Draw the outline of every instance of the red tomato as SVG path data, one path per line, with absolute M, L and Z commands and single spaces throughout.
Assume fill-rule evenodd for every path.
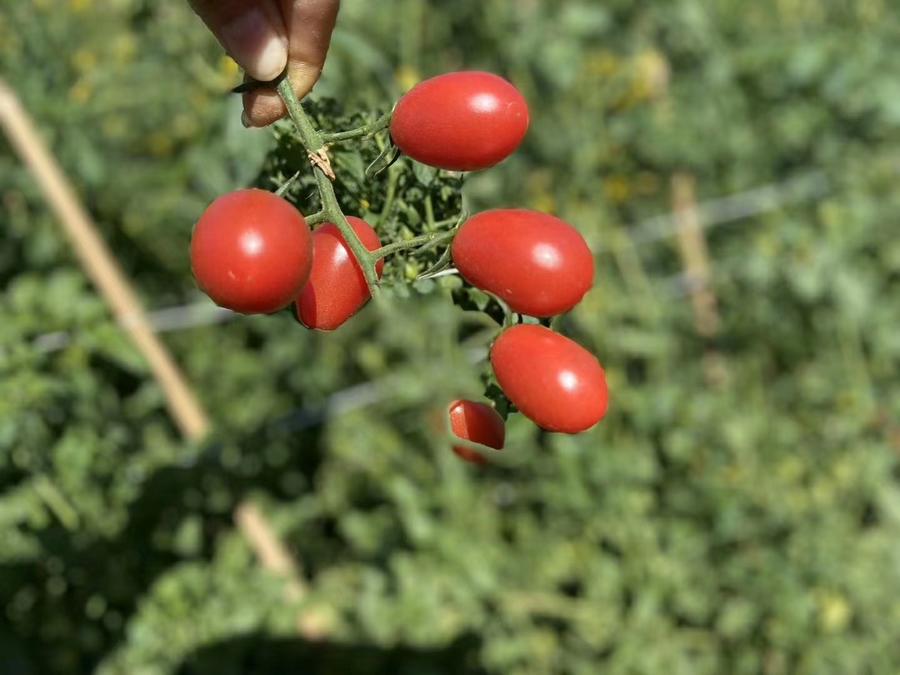
M 309 328 L 326 331 L 337 329 L 352 316 L 371 298 L 362 269 L 336 225 L 328 223 L 313 231 L 314 260 L 308 283 L 303 288 L 296 302 L 297 315 L 301 322 Z M 348 217 L 347 220 L 365 247 L 370 251 L 381 247 L 380 239 L 368 223 L 356 217 Z M 380 278 L 384 264 L 383 258 L 376 263 L 376 273 Z
M 511 155 L 521 143 L 529 127 L 529 111 L 524 97 L 511 83 L 496 75 L 474 70 L 441 75 L 422 82 L 407 93 L 396 106 L 391 123 L 391 135 L 395 144 L 410 157 L 428 165 L 455 171 L 471 171 L 491 167 Z
M 519 410 L 542 428 L 551 431 L 574 433 L 585 431 L 600 421 L 606 414 L 608 403 L 608 391 L 604 370 L 593 355 L 575 342 L 542 326 L 522 324 L 507 329 L 496 340 L 491 350 L 490 358 L 498 382 L 506 395 Z
M 457 400 L 450 404 L 449 411 L 451 430 L 458 437 L 499 450 L 503 448 L 505 439 L 505 424 L 503 419 L 493 408 L 486 404 L 465 400 Z M 453 451 L 462 459 L 471 463 L 482 465 L 487 463 L 486 458 L 474 449 L 463 446 L 453 446 Z
M 499 209 L 477 214 L 462 225 L 452 244 L 453 259 L 461 275 L 474 286 L 497 296 L 506 302 L 513 311 L 537 317 L 546 317 L 564 313 L 576 305 L 594 283 L 594 258 L 584 239 L 576 229 L 560 219 L 539 212 L 517 209 Z
M 309 276 L 313 254 L 311 234 L 303 215 L 287 201 L 272 193 L 255 188 L 225 194 L 215 200 L 202 215 L 194 229 L 191 244 L 191 263 L 198 285 L 217 304 L 237 312 L 248 314 L 276 312 L 292 302 Z

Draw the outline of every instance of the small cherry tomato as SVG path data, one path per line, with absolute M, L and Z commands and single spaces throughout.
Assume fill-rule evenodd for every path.
M 585 431 L 604 418 L 608 405 L 608 390 L 604 371 L 597 359 L 577 343 L 542 326 L 523 324 L 508 329 L 499 336 L 491 349 L 490 358 L 498 383 L 511 402 L 525 415 L 545 430 L 572 434 Z
M 302 290 L 296 302 L 296 313 L 301 322 L 309 328 L 325 331 L 334 330 L 343 324 L 368 302 L 370 295 L 362 269 L 336 225 L 328 223 L 315 230 L 312 235 L 314 251 L 314 259 L 309 280 Z M 380 248 L 381 243 L 373 228 L 363 220 L 355 217 L 347 217 L 348 221 L 364 246 L 370 251 Z M 376 273 L 380 279 L 384 265 L 382 258 L 376 264 Z
M 513 311 L 537 317 L 548 317 L 566 312 L 579 303 L 594 283 L 594 259 L 589 247 L 579 232 L 569 224 L 548 214 L 520 209 L 499 209 L 478 213 L 461 226 L 452 244 L 453 260 L 461 275 L 473 286 L 493 294 L 505 301 Z
M 303 215 L 285 199 L 264 190 L 246 189 L 219 196 L 205 211 L 194 228 L 191 243 L 191 262 L 194 275 L 199 286 L 216 304 L 240 313 L 251 314 L 276 312 L 291 303 L 307 280 L 312 266 L 313 251 L 311 233 Z
M 450 404 L 449 409 L 450 423 L 453 434 L 460 438 L 487 446 L 499 450 L 503 449 L 505 438 L 505 423 L 501 416 L 489 405 L 468 400 L 457 400 Z M 474 464 L 483 465 L 487 463 L 487 459 L 480 453 L 471 448 L 463 446 L 453 446 L 453 452 L 462 459 Z
M 494 74 L 476 71 L 464 71 L 445 74 L 423 81 L 407 93 L 396 106 L 391 123 L 391 135 L 395 144 L 411 158 L 432 166 L 455 171 L 470 171 L 488 168 L 500 162 L 513 153 L 523 140 L 529 125 L 529 110 L 524 97 L 511 83 Z

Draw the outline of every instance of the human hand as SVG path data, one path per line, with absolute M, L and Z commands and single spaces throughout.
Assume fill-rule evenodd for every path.
M 299 99 L 305 96 L 312 88 L 318 79 L 324 64 L 341 0 L 189 0 L 192 7 L 206 24 L 229 54 L 244 69 L 248 76 L 261 81 L 272 81 L 287 68 L 287 74 Z M 263 87 L 243 94 L 244 112 L 242 118 L 246 126 L 267 126 L 285 115 L 286 110 L 274 87 Z

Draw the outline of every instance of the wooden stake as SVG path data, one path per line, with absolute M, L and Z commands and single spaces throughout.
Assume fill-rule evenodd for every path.
M 0 78 L 0 122 L 10 141 L 38 183 L 47 201 L 59 220 L 85 272 L 97 287 L 121 326 L 147 361 L 156 380 L 164 392 L 170 413 L 185 438 L 196 443 L 203 442 L 210 429 L 209 417 L 179 368 L 153 329 L 140 300 L 59 166 L 39 135 L 33 122 L 10 87 Z M 264 568 L 286 580 L 288 594 L 291 599 L 298 599 L 303 595 L 304 586 L 298 567 L 258 507 L 246 500 L 237 506 L 234 517 L 238 528 Z M 300 629 L 310 622 L 308 617 L 300 619 Z
M 677 227 L 676 232 L 681 258 L 685 271 L 684 275 L 692 305 L 695 329 L 701 337 L 710 340 L 718 335 L 721 325 L 716 296 L 711 286 L 712 276 L 712 265 L 705 236 L 698 216 L 696 193 L 696 182 L 692 175 L 684 173 L 675 173 L 671 180 L 673 208 Z M 708 345 L 704 355 L 703 364 L 705 379 L 712 385 L 721 386 L 727 378 L 727 367 L 721 355 L 712 345 Z
M 695 184 L 694 176 L 678 172 L 671 179 L 673 206 L 677 227 L 676 234 L 693 309 L 696 329 L 699 335 L 708 338 L 714 337 L 718 332 L 720 323 L 715 295 L 710 287 L 711 277 L 711 266 L 706 239 L 698 218 Z
M 128 334 L 149 365 L 166 398 L 170 413 L 186 438 L 196 442 L 202 440 L 207 434 L 210 427 L 208 417 L 180 371 L 152 328 L 139 299 L 78 199 L 73 189 L 37 132 L 33 123 L 10 88 L 0 79 L 0 120 L 9 139 L 36 180 L 60 223 L 83 267 L 110 307 L 119 324 Z
M 256 554 L 265 568 L 287 580 L 287 593 L 292 600 L 300 600 L 305 594 L 305 588 L 297 564 L 277 537 L 258 507 L 245 500 L 235 510 L 234 519 L 239 529 Z

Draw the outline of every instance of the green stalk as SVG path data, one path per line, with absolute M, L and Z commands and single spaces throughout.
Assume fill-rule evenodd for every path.
M 307 224 L 311 226 L 326 222 L 328 216 L 324 211 L 320 211 L 305 217 Z
M 437 233 L 435 232 L 422 235 L 405 241 L 397 242 L 382 247 L 371 252 L 370 255 L 377 260 L 385 257 L 397 252 L 421 247 L 422 251 L 447 240 L 451 239 L 455 236 L 456 230 Z
M 322 138 L 303 109 L 293 90 L 287 77 L 278 82 L 277 91 L 284 102 L 302 144 L 309 154 L 321 201 L 324 219 L 334 223 L 339 229 L 344 239 L 356 258 L 363 272 L 370 294 L 374 300 L 379 294 L 378 279 L 375 269 L 376 259 L 364 246 L 347 220 L 339 205 L 331 180 L 317 159 L 326 164 L 327 160 L 326 147 Z
M 373 121 L 355 129 L 329 134 L 323 134 L 322 137 L 325 143 L 331 143 L 360 138 L 365 138 L 373 135 L 389 126 L 392 118 L 392 111 L 385 114 Z

